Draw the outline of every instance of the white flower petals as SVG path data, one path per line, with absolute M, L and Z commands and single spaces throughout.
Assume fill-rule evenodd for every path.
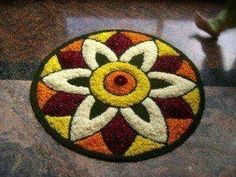
M 124 62 L 128 62 L 135 56 L 143 53 L 144 57 L 144 59 L 143 63 L 141 67 L 141 69 L 145 72 L 149 71 L 155 62 L 157 58 L 158 52 L 158 50 L 156 44 L 152 41 L 147 41 L 142 43 L 141 43 L 134 46 L 130 48 L 120 57 L 120 61 Z
M 162 98 L 169 98 L 181 96 L 187 93 L 196 87 L 196 84 L 193 82 L 176 75 L 162 72 L 152 72 L 148 74 L 148 77 L 152 79 L 158 79 L 163 80 L 173 85 L 164 88 L 156 89 L 152 89 L 150 92 L 149 96 L 152 97 L 157 98 L 155 97 Z
M 118 60 L 114 52 L 105 45 L 101 43 L 94 40 L 88 39 L 84 41 L 82 48 L 82 53 L 85 61 L 89 67 L 93 70 L 94 70 L 99 66 L 96 60 L 96 54 L 99 53 L 104 55 L 112 62 L 114 62 Z
M 50 74 L 42 79 L 45 84 L 51 88 L 57 91 L 63 91 L 69 93 L 77 94 L 81 94 L 85 95 L 90 93 L 89 89 L 87 87 L 71 85 L 72 84 L 68 83 L 68 80 L 73 79 L 79 77 L 88 77 L 91 75 L 91 71 L 87 69 L 84 69 L 78 68 L 76 69 L 67 69 L 63 70 Z
M 123 108 L 120 110 L 126 121 L 136 130 L 142 135 L 152 140 L 159 142 L 166 142 L 167 140 L 167 129 L 165 121 L 163 116 L 159 108 L 153 100 L 149 98 L 147 98 L 141 103 L 144 105 L 148 112 L 150 117 L 150 122 L 147 122 L 143 120 L 137 115 L 135 113 L 131 108 Z
M 105 112 L 98 116 L 90 120 L 90 112 L 92 107 L 95 102 L 95 101 L 94 97 L 90 95 L 91 96 L 87 96 L 85 100 L 81 103 L 77 109 L 77 111 L 74 116 L 72 121 L 70 135 L 72 141 L 75 141 L 85 137 L 91 135 L 95 133 L 105 126 L 116 114 L 118 110 L 117 108 L 109 107 Z

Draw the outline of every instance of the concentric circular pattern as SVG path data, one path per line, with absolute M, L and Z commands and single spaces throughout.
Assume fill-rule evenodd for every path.
M 104 65 L 100 67 L 95 70 L 90 78 L 90 88 L 93 95 L 102 102 L 103 102 L 112 106 L 123 107 L 131 106 L 138 103 L 145 98 L 150 90 L 150 84 L 149 80 L 145 74 L 139 69 L 135 66 L 128 63 L 116 62 L 112 62 Z M 122 85 L 118 85 L 113 81 L 110 80 L 113 75 L 119 73 L 118 78 L 123 78 L 123 81 L 127 79 L 127 83 Z
M 204 93 L 198 72 L 190 60 L 178 50 L 167 43 L 155 37 L 136 32 L 120 30 L 110 30 L 85 35 L 72 40 L 52 52 L 41 65 L 34 79 L 31 89 L 31 101 L 33 109 L 39 120 L 48 132 L 59 142 L 75 151 L 95 158 L 113 161 L 136 161 L 151 158 L 169 152 L 186 140 L 196 128 L 200 120 L 204 106 Z
M 127 95 L 133 91 L 135 91 L 134 90 L 136 86 L 136 82 L 134 77 L 130 74 L 123 71 L 115 71 L 108 75 L 107 76 L 104 80 L 104 85 L 106 90 L 111 93 L 115 95 Z

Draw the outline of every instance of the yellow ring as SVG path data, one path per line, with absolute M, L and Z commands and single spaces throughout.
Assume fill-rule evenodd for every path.
M 145 74 L 139 69 L 135 66 L 128 63 L 118 62 L 113 62 L 104 65 L 94 71 L 90 79 L 90 88 L 92 93 L 96 98 L 105 103 L 118 107 L 126 107 L 131 106 L 143 100 L 147 95 L 150 89 L 150 84 L 149 80 Z M 137 81 L 137 85 L 134 91 L 126 95 L 118 96 L 119 95 L 114 95 L 106 90 L 104 87 L 104 80 L 106 76 L 110 73 L 115 71 L 124 71 L 132 75 L 136 80 Z

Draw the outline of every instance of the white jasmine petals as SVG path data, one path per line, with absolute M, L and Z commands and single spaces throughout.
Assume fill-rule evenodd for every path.
M 72 85 L 69 83 L 68 84 L 68 80 L 73 79 L 79 77 L 88 77 L 91 75 L 91 71 L 87 69 L 77 68 L 75 69 L 67 69 L 63 70 L 50 74 L 42 79 L 45 84 L 51 88 L 57 91 L 63 91 L 69 93 L 77 94 L 81 94 L 85 95 L 90 93 L 89 89 L 86 87 L 82 86 L 78 86 Z
M 87 96 L 85 100 L 80 104 L 73 118 L 71 126 L 70 136 L 72 141 L 75 141 L 93 134 L 98 131 L 106 125 L 116 114 L 118 110 L 117 108 L 111 107 L 110 107 L 104 112 L 100 115 L 90 120 L 90 112 L 92 107 L 95 102 L 95 100 L 93 96 L 91 95 L 89 96 Z
M 176 75 L 162 72 L 152 72 L 148 74 L 148 77 L 152 79 L 158 79 L 163 80 L 173 85 L 164 88 L 156 89 L 152 89 L 150 92 L 149 96 L 152 97 L 157 98 L 155 97 L 162 98 L 169 98 L 181 96 L 189 92 L 195 88 L 196 86 L 197 85 L 193 82 Z
M 82 48 L 82 53 L 85 61 L 89 67 L 93 70 L 94 70 L 99 66 L 96 60 L 96 54 L 99 53 L 105 55 L 109 61 L 114 62 L 118 60 L 114 52 L 105 45 L 102 43 L 96 41 L 94 40 L 88 39 L 84 41 Z
M 130 108 L 123 108 L 120 110 L 126 121 L 137 131 L 142 135 L 154 141 L 161 142 L 166 142 L 167 140 L 167 129 L 165 121 L 160 109 L 152 99 L 148 98 L 146 98 L 142 103 L 147 110 L 149 114 L 150 122 L 147 122 L 143 120 Z
M 134 46 L 130 48 L 120 57 L 120 61 L 125 62 L 129 62 L 133 57 L 143 53 L 144 57 L 144 60 L 142 64 L 141 69 L 145 72 L 149 71 L 155 62 L 157 58 L 158 52 L 158 50 L 156 44 L 152 41 L 148 41 L 141 43 Z

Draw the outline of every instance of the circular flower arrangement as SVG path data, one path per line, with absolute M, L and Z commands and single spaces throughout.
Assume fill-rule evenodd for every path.
M 76 151 L 91 157 L 113 161 L 137 161 L 157 156 L 172 150 L 186 140 L 196 127 L 200 120 L 204 105 L 204 93 L 199 75 L 195 67 L 185 55 L 165 42 L 155 37 L 136 32 L 121 30 L 112 30 L 93 33 L 82 36 L 72 40 L 52 52 L 43 62 L 36 75 L 31 88 L 31 100 L 32 106 L 40 122 L 51 135 L 62 144 Z

